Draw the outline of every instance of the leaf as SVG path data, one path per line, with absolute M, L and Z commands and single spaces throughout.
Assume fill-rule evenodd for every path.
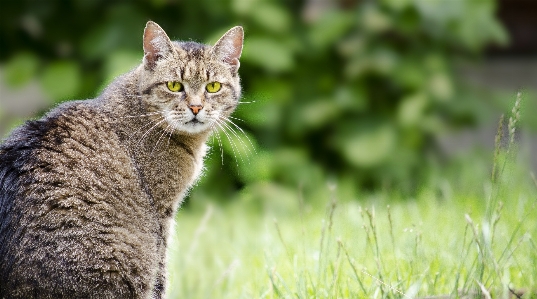
M 320 20 L 313 25 L 308 35 L 310 42 L 316 47 L 321 48 L 325 48 L 334 44 L 341 39 L 342 36 L 351 28 L 354 23 L 353 16 L 349 13 L 333 10 L 328 10 L 320 19 Z
M 135 67 L 141 63 L 143 55 L 141 52 L 131 51 L 117 51 L 108 56 L 105 65 L 105 82 L 111 82 L 114 78 L 131 70 Z
M 367 168 L 377 166 L 388 160 L 395 148 L 396 140 L 395 130 L 390 124 L 380 124 L 364 123 L 357 126 L 353 132 L 343 135 L 339 137 L 340 143 L 340 150 L 345 159 L 353 166 Z
M 398 64 L 394 71 L 392 79 L 397 82 L 397 84 L 404 88 L 411 90 L 418 90 L 423 89 L 426 83 L 427 77 L 426 73 L 422 67 L 416 67 L 421 62 L 417 59 L 409 58 L 408 57 L 401 60 L 401 63 Z
M 274 39 L 262 37 L 250 37 L 245 43 L 243 56 L 243 60 L 261 67 L 270 72 L 277 72 L 288 71 L 294 67 L 294 61 L 293 54 L 287 46 L 279 42 Z
M 308 103 L 300 108 L 295 115 L 296 118 L 295 121 L 300 122 L 301 126 L 306 129 L 315 129 L 327 124 L 335 118 L 339 112 L 339 107 L 332 99 L 324 98 Z
M 284 33 L 291 28 L 291 18 L 288 12 L 279 6 L 272 3 L 260 3 L 252 10 L 251 14 L 251 18 L 257 23 L 266 29 L 278 33 Z
M 269 91 L 253 92 L 243 98 L 234 114 L 238 118 L 243 120 L 249 125 L 258 128 L 273 128 L 278 126 L 281 122 L 282 117 L 281 108 L 281 100 L 278 96 L 278 89 L 275 93 Z
M 112 50 L 117 48 L 118 42 L 121 38 L 121 31 L 119 27 L 114 24 L 108 25 L 102 25 L 99 26 L 94 29 L 84 37 L 81 44 L 82 52 L 85 57 L 93 59 L 103 57 Z
M 429 89 L 431 94 L 437 99 L 441 101 L 446 101 L 452 98 L 454 92 L 453 88 L 452 83 L 448 75 L 444 73 L 438 72 L 429 77 Z
M 368 31 L 372 33 L 377 33 L 385 32 L 393 26 L 392 21 L 388 16 L 379 9 L 377 5 L 373 5 L 370 4 L 363 7 L 365 8 L 361 12 L 361 23 L 364 28 Z
M 397 64 L 399 60 L 399 54 L 392 49 L 386 47 L 384 48 L 379 48 L 372 52 L 369 58 L 370 60 L 370 65 L 371 69 L 381 74 L 390 75 L 393 71 Z
M 39 65 L 39 61 L 35 54 L 27 52 L 23 52 L 12 57 L 6 64 L 4 68 L 4 79 L 7 85 L 14 88 L 20 87 L 28 83 L 35 75 Z
M 78 91 L 81 81 L 81 72 L 78 64 L 72 61 L 57 61 L 48 65 L 41 76 L 41 84 L 46 94 L 56 102 L 59 101 L 69 99 L 74 97 Z
M 420 93 L 418 94 L 414 94 L 403 98 L 399 107 L 398 112 L 398 120 L 401 125 L 406 126 L 413 126 L 417 125 L 422 121 L 425 110 L 429 101 L 424 93 Z
M 240 15 L 247 15 L 252 13 L 252 10 L 255 10 L 260 1 L 258 0 L 232 0 L 231 4 L 233 11 Z
M 274 155 L 271 153 L 263 151 L 264 152 L 259 152 L 254 155 L 250 157 L 249 163 L 242 163 L 238 174 L 243 182 L 247 183 L 270 180 L 274 174 Z
M 381 4 L 382 3 L 392 9 L 398 11 L 400 11 L 410 6 L 411 2 L 411 0 L 381 0 Z

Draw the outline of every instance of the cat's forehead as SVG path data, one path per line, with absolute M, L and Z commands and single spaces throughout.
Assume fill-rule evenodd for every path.
M 209 49 L 210 47 L 206 45 L 194 42 L 172 42 L 175 48 L 181 59 L 196 60 L 201 60 L 208 59 Z
M 223 75 L 223 68 L 219 67 L 213 56 L 212 47 L 210 46 L 194 42 L 172 42 L 177 54 L 176 58 L 178 63 L 167 65 L 172 68 L 168 69 L 175 74 L 177 74 L 180 80 L 184 80 L 191 81 L 191 83 L 206 81 L 218 74 Z

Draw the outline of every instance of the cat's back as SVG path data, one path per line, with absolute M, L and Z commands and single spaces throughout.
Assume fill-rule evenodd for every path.
M 110 294 L 120 295 L 122 283 L 125 297 L 133 297 L 135 291 L 145 288 L 127 279 L 132 272 L 144 271 L 151 272 L 150 266 L 138 261 L 150 258 L 147 254 L 154 251 L 154 240 L 148 237 L 155 228 L 150 214 L 150 203 L 142 189 L 134 166 L 114 127 L 114 120 L 94 101 L 78 101 L 59 106 L 41 119 L 28 122 L 13 132 L 0 147 L 0 298 L 21 297 L 80 297 L 89 296 L 96 285 L 102 285 L 101 294 L 106 294 L 106 288 L 110 287 Z

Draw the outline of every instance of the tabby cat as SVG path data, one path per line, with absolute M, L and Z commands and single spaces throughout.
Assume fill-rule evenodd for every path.
M 141 65 L 116 79 L 96 99 L 68 102 L 60 105 L 38 120 L 29 121 L 14 131 L 0 146 L 0 298 L 161 298 L 165 296 L 166 250 L 174 215 L 183 198 L 202 171 L 207 138 L 215 128 L 222 127 L 238 104 L 241 93 L 238 71 L 243 42 L 243 28 L 233 27 L 213 46 L 190 42 L 172 42 L 160 26 L 151 21 L 146 24 L 143 39 L 144 56 Z

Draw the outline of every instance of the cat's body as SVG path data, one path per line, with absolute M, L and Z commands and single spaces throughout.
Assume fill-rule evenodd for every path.
M 212 129 L 232 112 L 238 103 L 240 88 L 237 72 L 243 37 L 242 28 L 234 27 L 213 47 L 192 43 L 171 43 L 160 27 L 150 21 L 144 34 L 145 61 L 136 69 L 117 79 L 97 99 L 64 103 L 39 120 L 29 122 L 14 131 L 0 147 L 0 298 L 162 298 L 165 287 L 165 257 L 167 241 L 173 216 L 185 193 L 201 173 L 206 140 Z

